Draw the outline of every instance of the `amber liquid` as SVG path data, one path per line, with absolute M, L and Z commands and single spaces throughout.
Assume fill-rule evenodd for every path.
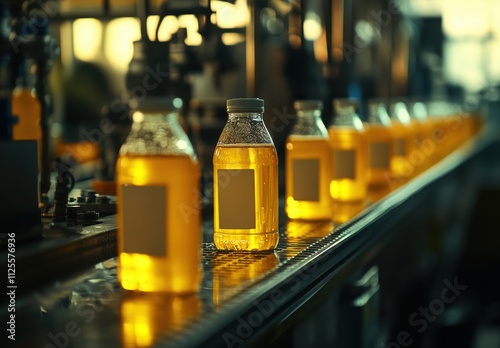
M 372 144 L 387 144 L 388 148 L 388 152 L 387 155 L 389 159 L 388 167 L 375 167 L 370 164 L 369 163 L 368 180 L 370 186 L 378 186 L 387 185 L 389 177 L 390 171 L 390 161 L 392 156 L 394 152 L 393 148 L 392 135 L 390 129 L 384 126 L 380 125 L 369 125 L 366 131 L 367 140 L 368 144 L 368 148 L 369 156 L 373 155 L 370 153 Z
M 345 178 L 339 179 L 333 178 L 330 185 L 330 193 L 332 198 L 337 201 L 357 201 L 362 200 L 366 197 L 368 174 L 367 176 L 368 166 L 368 150 L 366 140 L 366 134 L 350 128 L 343 128 L 329 127 L 330 144 L 333 151 L 338 150 L 355 150 L 355 171 L 354 179 L 350 178 Z M 342 165 L 334 155 L 333 160 L 334 166 Z
M 12 114 L 18 117 L 18 122 L 13 127 L 13 140 L 37 140 L 38 156 L 40 161 L 41 141 L 41 131 L 40 124 L 41 108 L 40 104 L 36 98 L 32 96 L 30 89 L 15 88 L 12 94 L 11 103 L 12 101 Z
M 214 243 L 218 250 L 246 250 L 250 251 L 273 250 L 279 241 L 278 226 L 278 159 L 274 145 L 264 144 L 250 144 L 248 145 L 220 145 L 216 146 L 213 159 L 214 171 Z M 220 229 L 219 198 L 219 185 L 217 173 L 219 169 L 231 170 L 254 169 L 255 205 L 255 229 Z
M 413 150 L 415 149 L 415 138 L 414 129 L 412 126 L 394 122 L 392 126 L 392 133 L 394 141 L 394 154 L 391 161 L 391 170 L 395 175 L 408 180 L 416 174 L 416 167 L 410 163 L 409 159 Z
M 304 136 L 291 136 L 287 139 L 286 146 L 286 161 L 285 165 L 286 175 L 286 201 L 285 210 L 288 217 L 294 219 L 317 220 L 331 218 L 331 197 L 329 191 L 333 170 L 333 158 L 331 149 L 327 138 Z M 293 188 L 294 184 L 293 161 L 299 159 L 315 159 L 319 160 L 319 192 L 318 201 L 314 201 L 298 200 L 294 198 Z
M 173 293 L 192 293 L 197 291 L 201 277 L 200 260 L 201 238 L 201 216 L 199 203 L 200 181 L 200 169 L 198 163 L 187 156 L 125 156 L 119 157 L 116 168 L 117 176 L 117 211 L 119 265 L 118 274 L 122 287 L 127 290 L 172 292 Z M 123 252 L 123 222 L 122 185 L 151 186 L 165 186 L 167 189 L 165 214 L 166 218 L 166 256 L 153 256 L 144 254 Z

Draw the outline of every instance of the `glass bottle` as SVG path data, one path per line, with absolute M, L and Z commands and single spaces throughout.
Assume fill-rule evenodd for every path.
M 392 123 L 392 127 L 394 142 L 394 155 L 391 162 L 391 167 L 394 174 L 405 179 L 408 179 L 414 175 L 415 169 L 408 160 L 409 157 L 414 148 L 415 140 L 414 130 L 412 126 L 410 116 L 404 102 L 400 101 L 396 101 L 391 104 L 391 111 L 390 115 Z
M 286 196 L 285 211 L 288 217 L 293 219 L 318 220 L 331 218 L 331 198 L 329 190 L 333 172 L 333 159 L 328 137 L 328 132 L 321 118 L 322 102 L 314 100 L 295 101 L 294 106 L 297 112 L 297 119 L 286 141 L 286 161 L 285 165 L 286 177 Z
M 375 99 L 369 101 L 368 108 L 367 131 L 366 129 L 369 157 L 369 164 L 368 179 L 369 185 L 378 186 L 389 184 L 388 180 L 391 180 L 390 175 L 390 162 L 394 152 L 394 147 L 391 129 L 391 121 L 386 109 L 384 102 Z
M 330 187 L 330 193 L 332 198 L 337 201 L 359 201 L 365 198 L 367 190 L 367 185 L 368 155 L 365 130 L 362 121 L 356 113 L 357 101 L 353 99 L 336 99 L 333 104 L 336 114 L 328 130 L 329 134 L 330 143 L 333 150 L 333 178 Z
M 278 227 L 278 160 L 276 150 L 270 135 L 263 122 L 264 100 L 256 98 L 227 99 L 227 109 L 229 117 L 216 146 L 213 157 L 214 179 L 214 242 L 216 247 L 221 250 L 246 250 L 250 251 L 271 250 L 275 248 L 279 240 Z
M 409 159 L 412 164 L 416 167 L 416 172 L 421 173 L 430 166 L 431 158 L 435 147 L 431 139 L 432 135 L 432 126 L 429 121 L 427 108 L 424 102 L 417 100 L 411 100 L 407 102 L 407 108 L 412 122 L 415 126 L 416 131 L 415 135 L 414 154 Z
M 178 98 L 148 97 L 137 105 L 132 114 L 133 122 L 131 131 L 121 148 L 116 168 L 117 182 L 117 198 L 118 212 L 117 219 L 119 243 L 119 278 L 123 289 L 150 292 L 192 293 L 197 291 L 201 279 L 200 260 L 201 237 L 200 188 L 200 168 L 191 143 L 178 122 L 178 112 L 182 105 L 182 100 Z
M 13 127 L 13 140 L 37 140 L 38 156 L 40 160 L 41 142 L 41 129 L 40 125 L 41 109 L 40 103 L 36 97 L 34 87 L 29 75 L 26 72 L 24 64 L 23 62 L 20 66 L 18 78 L 16 82 L 16 86 L 12 92 L 11 100 L 12 114 L 18 117 L 18 122 Z

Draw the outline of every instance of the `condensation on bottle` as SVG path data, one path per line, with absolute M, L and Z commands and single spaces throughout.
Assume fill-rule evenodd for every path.
M 271 137 L 263 121 L 264 101 L 258 98 L 239 98 L 227 100 L 228 120 L 221 134 L 215 149 L 213 159 L 214 205 L 214 243 L 218 250 L 239 250 L 252 251 L 271 250 L 275 248 L 279 240 L 278 225 L 278 159 L 275 147 Z
M 149 97 L 137 104 L 132 113 L 133 123 L 131 131 L 121 148 L 116 169 L 118 215 L 117 213 L 119 261 L 118 276 L 123 289 L 149 292 L 193 293 L 198 290 L 201 279 L 200 255 L 201 243 L 200 168 L 191 143 L 178 122 L 178 113 L 183 101 L 178 98 Z

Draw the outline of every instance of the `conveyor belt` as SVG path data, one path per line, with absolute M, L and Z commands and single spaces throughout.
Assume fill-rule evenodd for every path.
M 210 225 L 206 223 L 202 259 L 204 275 L 200 290 L 195 296 L 175 297 L 164 295 L 124 294 L 116 279 L 116 259 L 111 258 L 82 273 L 17 299 L 16 306 L 16 343 L 21 347 L 55 346 L 73 347 L 166 346 L 235 346 L 256 341 L 267 328 L 278 325 L 321 289 L 340 267 L 380 238 L 393 225 L 410 214 L 415 207 L 425 204 L 423 191 L 432 185 L 438 185 L 440 180 L 485 149 L 489 143 L 485 141 L 474 145 L 470 144 L 453 154 L 421 176 L 378 201 L 382 194 L 374 191 L 368 207 L 351 205 L 341 207 L 348 219 L 349 212 L 354 216 L 345 223 L 335 227 L 331 222 L 286 222 L 280 228 L 280 243 L 274 252 L 258 253 L 228 252 L 217 251 L 210 241 Z M 4 310 L 0 315 L 2 321 L 9 320 Z

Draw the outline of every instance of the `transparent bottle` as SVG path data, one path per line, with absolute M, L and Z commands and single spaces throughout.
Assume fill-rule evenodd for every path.
M 404 102 L 400 101 L 396 101 L 391 104 L 390 110 L 391 109 L 390 115 L 392 123 L 392 128 L 394 140 L 394 155 L 391 162 L 392 171 L 398 176 L 405 179 L 411 178 L 415 173 L 415 168 L 408 160 L 415 146 L 415 137 L 414 130 L 408 111 Z
M 285 186 L 286 192 L 285 211 L 288 217 L 293 219 L 318 220 L 331 218 L 331 198 L 329 190 L 333 172 L 333 159 L 328 137 L 328 132 L 321 118 L 322 102 L 315 100 L 295 101 L 294 106 L 297 112 L 297 119 L 286 141 L 285 156 L 285 175 L 286 179 Z
M 383 101 L 374 99 L 369 101 L 368 108 L 367 131 L 366 129 L 369 157 L 369 164 L 368 179 L 369 185 L 375 186 L 388 185 L 391 178 L 391 159 L 394 153 L 394 147 L 391 129 L 391 121 Z
M 178 111 L 183 104 L 180 98 L 167 98 L 149 97 L 139 103 L 132 113 L 133 121 L 132 129 L 120 151 L 116 169 L 118 215 L 117 219 L 119 243 L 119 262 L 118 275 L 123 289 L 150 292 L 192 293 L 197 291 L 201 277 L 200 260 L 201 238 L 200 189 L 200 168 L 191 144 L 178 122 Z
M 333 152 L 333 178 L 330 187 L 330 193 L 332 198 L 336 201 L 359 201 L 365 198 L 367 191 L 368 151 L 367 147 L 365 129 L 361 120 L 356 113 L 357 101 L 353 99 L 336 99 L 333 104 L 335 111 L 335 116 L 332 123 L 328 128 L 330 142 Z
M 410 156 L 409 160 L 416 168 L 416 173 L 421 173 L 430 166 L 430 159 L 434 150 L 434 145 L 431 140 L 432 132 L 432 127 L 429 121 L 427 107 L 421 100 L 409 100 L 407 103 L 407 107 L 409 115 L 415 130 L 415 140 L 413 156 Z
M 18 117 L 18 121 L 13 127 L 13 140 L 37 140 L 38 156 L 40 162 L 41 144 L 41 129 L 40 125 L 41 109 L 40 103 L 36 97 L 34 88 L 34 84 L 29 74 L 27 74 L 23 63 L 20 67 L 18 78 L 16 82 L 16 86 L 12 92 L 11 100 L 12 114 Z
M 213 158 L 214 178 L 214 242 L 216 247 L 221 250 L 246 250 L 250 251 L 271 250 L 275 248 L 279 240 L 278 227 L 278 159 L 275 147 L 268 131 L 263 121 L 264 100 L 256 98 L 239 98 L 227 100 L 228 120 L 221 134 L 215 149 Z

